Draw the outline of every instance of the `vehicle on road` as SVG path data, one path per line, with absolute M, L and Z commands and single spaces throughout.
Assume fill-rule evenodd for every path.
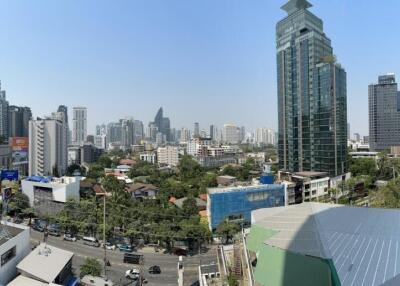
M 125 253 L 123 258 L 123 262 L 125 263 L 134 264 L 138 264 L 143 261 L 143 255 L 135 253 Z
M 35 219 L 34 222 L 33 226 L 32 224 L 32 229 L 33 229 L 40 232 L 44 232 L 48 224 L 49 223 L 45 220 Z
M 129 279 L 136 280 L 138 280 L 140 276 L 140 272 L 139 270 L 134 268 L 135 269 L 130 269 L 126 271 L 125 277 Z
M 108 250 L 115 250 L 116 248 L 117 247 L 113 244 L 109 242 L 106 242 L 104 245 L 104 247 Z
M 61 233 L 59 229 L 54 228 L 50 228 L 49 227 L 48 232 L 49 235 L 58 237 L 61 236 Z
M 87 245 L 95 247 L 99 247 L 100 245 L 99 241 L 95 238 L 94 237 L 84 236 L 82 239 L 84 244 Z
M 125 244 L 123 244 L 119 246 L 119 250 L 122 252 L 132 253 L 133 251 L 133 249 L 131 245 Z
M 161 268 L 157 265 L 153 265 L 155 266 L 151 266 L 149 269 L 149 273 L 152 274 L 161 274 Z
M 64 234 L 63 240 L 68 241 L 74 242 L 78 240 L 77 239 L 73 234 L 65 233 L 67 234 Z
M 172 253 L 178 256 L 187 256 L 187 254 L 188 252 L 186 248 L 180 247 L 174 247 L 172 251 Z

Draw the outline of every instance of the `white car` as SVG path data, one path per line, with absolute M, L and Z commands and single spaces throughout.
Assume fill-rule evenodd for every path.
M 105 245 L 104 245 L 107 250 L 115 250 L 116 248 L 116 246 L 108 242 L 106 242 Z
M 138 280 L 140 276 L 140 271 L 137 269 L 131 269 L 126 271 L 125 277 L 133 280 Z

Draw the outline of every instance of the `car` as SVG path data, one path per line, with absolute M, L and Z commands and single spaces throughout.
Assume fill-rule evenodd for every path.
M 77 239 L 74 235 L 67 233 L 65 234 L 64 235 L 63 240 L 68 241 L 75 242 Z
M 49 230 L 48 228 L 48 234 L 54 236 L 59 237 L 61 234 L 60 230 L 54 228 L 50 228 Z
M 139 263 L 143 262 L 143 255 L 135 253 L 125 253 L 123 259 L 123 263 L 136 264 L 141 264 Z
M 94 237 L 90 236 L 83 236 L 82 239 L 83 240 L 83 244 L 90 246 L 97 247 L 101 246 L 100 245 L 99 241 Z
M 149 269 L 149 273 L 152 274 L 161 274 L 161 268 L 159 266 L 155 265 L 153 267 L 152 265 Z
M 104 247 L 108 250 L 115 250 L 116 248 L 117 247 L 113 244 L 109 242 L 106 242 L 104 245 Z
M 45 227 L 39 224 L 35 224 L 32 226 L 32 230 L 33 229 L 40 232 L 44 232 L 45 228 Z
M 139 270 L 134 268 L 135 269 L 130 269 L 126 271 L 125 276 L 126 278 L 134 280 L 138 280 L 140 276 L 140 272 Z
M 122 252 L 126 252 L 130 253 L 134 251 L 133 250 L 132 246 L 125 244 L 121 244 L 123 245 L 119 246 L 119 250 Z

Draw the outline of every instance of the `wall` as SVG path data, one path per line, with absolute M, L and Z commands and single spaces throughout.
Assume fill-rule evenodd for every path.
M 17 275 L 17 271 L 16 266 L 23 258 L 29 254 L 30 250 L 30 232 L 29 228 L 25 227 L 24 226 L 25 230 L 13 238 L 1 245 L 0 246 L 0 258 L 2 254 L 10 249 L 14 246 L 16 246 L 16 256 L 6 264 L 2 266 L 0 264 L 0 286 L 6 285 Z M 8 224 L 12 226 L 17 226 L 9 223 Z M 16 227 L 21 228 L 19 225 Z

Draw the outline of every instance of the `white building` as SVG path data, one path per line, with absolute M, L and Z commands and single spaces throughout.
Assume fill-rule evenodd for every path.
M 65 177 L 49 179 L 44 177 L 29 177 L 26 179 L 21 181 L 22 192 L 27 195 L 31 206 L 37 209 L 38 212 L 51 213 L 63 208 L 63 204 L 67 202 L 70 199 L 79 200 L 80 196 L 79 192 L 81 177 Z
M 8 284 L 17 274 L 17 264 L 28 255 L 31 249 L 30 240 L 30 228 L 20 225 L 10 223 L 4 224 L 0 223 L 0 234 L 3 227 L 7 231 L 9 235 L 9 239 L 0 239 L 0 255 L 1 259 L 0 268 L 0 286 L 4 286 Z
M 223 127 L 222 135 L 223 139 L 224 142 L 230 144 L 235 144 L 239 143 L 240 139 L 240 127 L 239 129 L 236 125 L 230 124 L 225 124 Z
M 196 156 L 200 155 L 199 153 L 203 147 L 209 147 L 212 145 L 212 141 L 211 138 L 196 137 L 189 142 L 187 144 L 187 154 L 192 156 Z
M 190 141 L 191 137 L 190 130 L 186 128 L 182 128 L 180 134 L 180 143 L 186 143 Z
M 106 150 L 107 146 L 107 138 L 106 134 L 101 134 L 103 135 L 95 135 L 94 138 L 94 144 L 97 148 L 101 149 Z
M 159 164 L 165 164 L 171 166 L 177 166 L 179 162 L 179 152 L 178 147 L 171 146 L 168 146 L 164 147 L 159 147 L 157 150 L 157 160 Z
M 275 131 L 271 129 L 263 128 L 257 128 L 254 135 L 254 140 L 256 144 L 270 144 L 275 145 L 276 141 L 275 135 Z
M 65 123 L 59 118 L 55 118 L 55 115 L 63 113 L 55 113 L 52 118 L 32 120 L 29 123 L 29 175 L 37 175 L 41 176 L 46 175 L 58 175 L 53 172 L 57 171 L 59 176 L 65 174 L 67 166 L 67 131 Z
M 73 110 L 73 121 L 72 140 L 72 144 L 74 144 L 79 145 L 84 143 L 86 139 L 87 135 L 87 111 L 86 107 L 74 107 Z
M 144 161 L 149 163 L 154 164 L 157 162 L 156 154 L 153 152 L 148 152 L 144 153 L 141 153 L 139 156 L 141 161 Z

